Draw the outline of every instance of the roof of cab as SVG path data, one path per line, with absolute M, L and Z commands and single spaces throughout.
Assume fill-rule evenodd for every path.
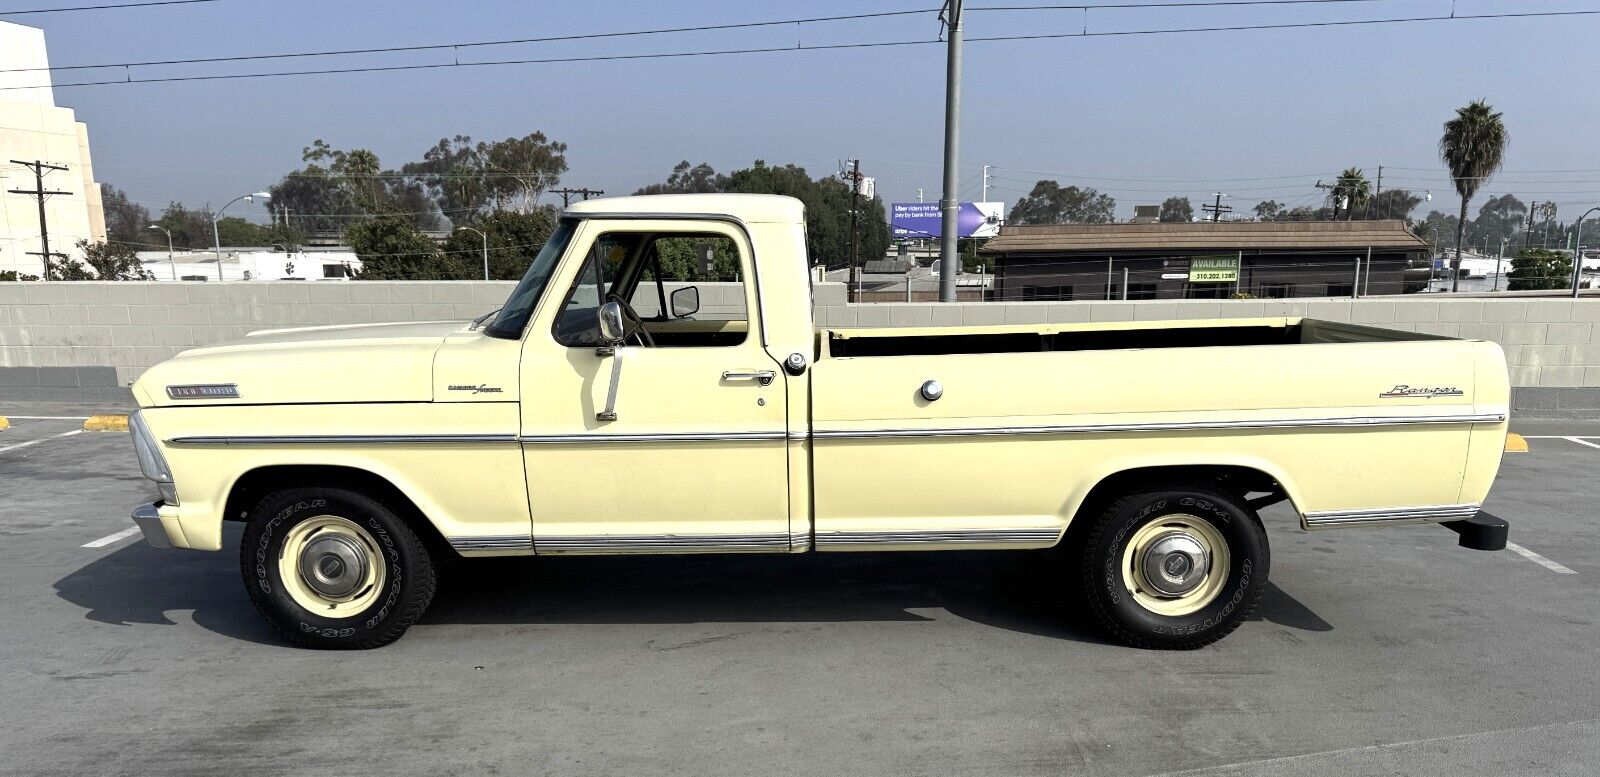
M 707 194 L 685 194 L 649 195 L 594 199 L 571 204 L 566 213 L 581 217 L 592 217 L 604 214 L 644 215 L 649 214 L 702 214 L 734 217 L 746 223 L 802 223 L 804 219 L 803 204 L 795 198 L 780 195 L 711 193 Z

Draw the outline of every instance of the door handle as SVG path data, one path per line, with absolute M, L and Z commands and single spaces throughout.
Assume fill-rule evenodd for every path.
M 769 385 L 775 378 L 775 371 L 769 370 L 759 370 L 755 371 L 724 371 L 721 376 L 723 381 L 742 380 L 753 380 L 757 381 L 764 386 Z

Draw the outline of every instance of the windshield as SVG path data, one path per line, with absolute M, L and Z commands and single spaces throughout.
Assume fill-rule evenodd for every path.
M 521 280 L 493 321 L 483 330 L 486 335 L 507 339 L 519 338 L 569 242 L 577 224 L 576 219 L 562 219 L 532 262 Z

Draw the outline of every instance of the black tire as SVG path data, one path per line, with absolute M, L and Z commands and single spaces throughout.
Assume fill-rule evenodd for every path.
M 433 561 L 426 546 L 393 510 L 363 493 L 335 488 L 295 488 L 270 493 L 250 511 L 241 544 L 241 569 L 248 594 L 258 610 L 286 642 L 303 647 L 322 649 L 368 649 L 383 646 L 399 638 L 424 613 L 437 588 Z M 286 541 L 297 525 L 326 515 L 347 520 L 364 531 L 383 561 L 382 576 L 368 607 L 330 618 L 300 604 L 285 584 L 279 564 Z
M 1257 515 L 1241 500 L 1200 485 L 1177 485 L 1119 498 L 1090 518 L 1094 522 L 1077 547 L 1083 578 L 1083 589 L 1095 617 L 1117 641 L 1139 648 L 1188 650 L 1200 648 L 1226 636 L 1255 610 L 1268 578 L 1270 554 L 1266 533 Z M 1127 546 L 1144 527 L 1187 515 L 1205 522 L 1224 540 L 1228 554 L 1227 575 L 1210 601 L 1193 612 L 1165 615 L 1148 608 L 1130 588 L 1124 569 Z

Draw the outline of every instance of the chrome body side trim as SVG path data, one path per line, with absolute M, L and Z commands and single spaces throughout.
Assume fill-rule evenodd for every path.
M 1402 507 L 1308 512 L 1302 515 L 1302 527 L 1311 530 L 1373 524 L 1393 524 L 1439 522 L 1470 519 L 1482 509 L 1480 504 L 1463 504 L 1413 507 Z
M 643 442 L 712 442 L 735 441 L 778 441 L 791 438 L 788 433 L 781 431 L 768 432 L 737 432 L 608 434 L 600 433 L 537 435 L 518 436 L 517 441 L 526 444 L 553 444 Z
M 535 537 L 537 553 L 588 552 L 614 553 L 623 552 L 655 552 L 659 553 L 692 552 L 787 551 L 790 547 L 790 537 L 788 533 L 721 535 L 564 535 Z
M 815 539 L 817 548 L 870 545 L 939 544 L 1054 544 L 1061 536 L 1063 529 L 1035 528 L 1004 529 L 930 530 L 902 531 L 866 531 L 816 532 Z
M 1503 413 L 1415 416 L 1379 416 L 1243 420 L 1192 421 L 991 427 L 924 429 L 814 430 L 810 435 L 817 439 L 850 439 L 973 436 L 1037 435 L 1251 429 L 1330 427 L 1365 427 L 1403 425 L 1502 422 L 1507 416 Z
M 447 538 L 449 543 L 456 551 L 524 550 L 532 550 L 533 546 L 531 535 L 495 535 L 493 536 L 454 537 Z
M 267 445 L 290 444 L 466 444 L 489 443 L 515 443 L 518 437 L 513 434 L 423 434 L 419 435 L 275 435 L 253 436 L 185 436 L 167 439 L 168 444 L 187 445 Z

